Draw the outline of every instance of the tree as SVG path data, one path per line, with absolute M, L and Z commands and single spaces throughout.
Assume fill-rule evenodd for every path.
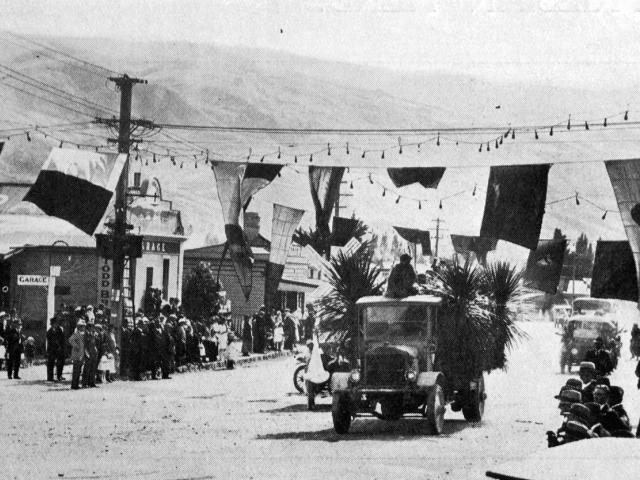
M 222 285 L 217 281 L 210 264 L 206 262 L 200 262 L 192 271 L 183 288 L 183 301 L 182 305 L 187 316 L 194 319 L 204 319 L 218 312 L 220 305 L 220 300 L 219 293 L 222 289 Z

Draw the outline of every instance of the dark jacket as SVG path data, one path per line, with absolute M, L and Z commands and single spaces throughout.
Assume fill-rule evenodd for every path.
M 47 340 L 47 356 L 53 358 L 61 357 L 65 357 L 65 352 L 66 346 L 65 337 L 64 333 L 62 329 L 59 325 L 53 325 L 47 332 L 46 338 Z
M 24 352 L 24 343 L 25 337 L 13 326 L 7 329 L 5 337 L 6 347 L 7 353 L 12 356 L 19 355 Z
M 395 298 L 408 296 L 417 293 L 413 286 L 417 279 L 414 269 L 409 263 L 400 263 L 394 266 L 389 276 L 386 295 Z

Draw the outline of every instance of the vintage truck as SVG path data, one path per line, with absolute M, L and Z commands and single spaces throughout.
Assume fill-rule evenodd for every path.
M 372 416 L 387 420 L 396 420 L 405 415 L 417 415 L 425 417 L 428 433 L 441 434 L 444 427 L 444 414 L 447 403 L 455 411 L 461 410 L 468 421 L 478 422 L 482 419 L 486 397 L 483 374 L 479 373 L 474 376 L 464 372 L 443 371 L 438 356 L 438 322 L 444 311 L 441 297 L 426 295 L 416 295 L 403 298 L 390 298 L 382 296 L 365 297 L 357 301 L 358 337 L 356 342 L 357 367 L 350 372 L 335 372 L 331 379 L 333 425 L 336 432 L 340 434 L 348 433 L 353 418 L 364 416 Z

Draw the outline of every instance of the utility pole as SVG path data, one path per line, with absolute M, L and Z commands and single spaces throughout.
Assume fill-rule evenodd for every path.
M 128 156 L 130 148 L 132 92 L 133 84 L 147 83 L 146 80 L 130 77 L 125 74 L 119 77 L 110 77 L 109 80 L 113 82 L 119 87 L 121 94 L 118 145 L 118 152 L 127 156 L 116 190 L 115 207 L 115 222 L 113 226 L 113 273 L 114 307 L 116 314 L 115 328 L 117 346 L 121 348 L 121 337 L 124 312 L 124 300 L 122 295 L 127 229 L 127 202 L 129 167 L 129 160 Z
M 435 246 L 435 257 L 438 258 L 438 251 L 440 235 L 440 224 L 445 222 L 438 217 L 438 218 L 435 219 L 431 221 L 436 222 L 436 227 Z

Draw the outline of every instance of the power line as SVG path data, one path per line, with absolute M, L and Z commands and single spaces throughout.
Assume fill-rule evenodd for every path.
M 86 113 L 75 109 L 70 107 L 66 105 L 61 104 L 45 97 L 40 96 L 11 84 L 5 82 L 0 79 L 0 83 L 10 88 L 12 88 L 20 92 L 34 97 L 50 103 L 66 110 L 68 110 L 80 115 L 88 117 L 92 117 L 92 115 Z
M 93 68 L 100 70 L 104 72 L 108 75 L 119 75 L 119 73 L 113 70 L 109 69 L 105 67 L 74 56 L 68 53 L 45 44 L 36 41 L 30 38 L 22 36 L 13 32 L 7 31 L 1 32 L 19 39 L 25 42 L 32 44 L 56 54 L 70 59 L 74 61 Z
M 4 65 L 0 64 L 0 68 L 12 73 L 5 73 L 5 78 L 10 78 L 48 94 L 53 95 L 66 100 L 77 104 L 88 109 L 98 110 L 107 113 L 115 114 L 116 111 L 80 96 L 71 93 L 49 84 L 35 79 L 10 68 Z

